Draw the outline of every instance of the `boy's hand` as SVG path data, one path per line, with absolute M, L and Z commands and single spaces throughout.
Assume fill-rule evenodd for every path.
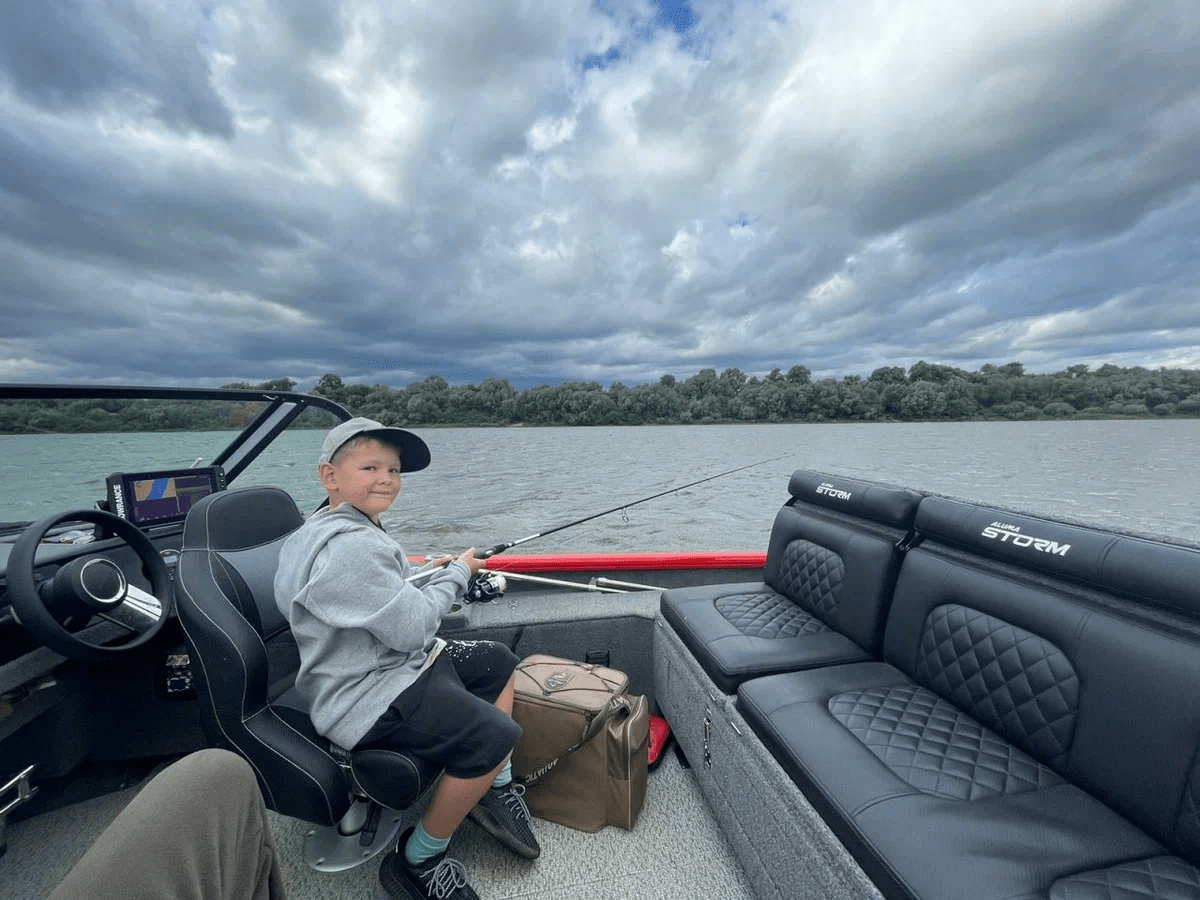
M 475 548 L 470 548 L 459 555 L 456 560 L 465 563 L 470 571 L 472 576 L 478 573 L 486 566 L 487 560 L 474 557 Z

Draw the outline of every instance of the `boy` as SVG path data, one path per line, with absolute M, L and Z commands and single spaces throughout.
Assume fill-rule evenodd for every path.
M 380 881 L 392 897 L 476 899 L 460 863 L 445 856 L 454 829 L 468 816 L 516 854 L 531 859 L 540 855 L 520 786 L 512 782 L 509 757 L 521 731 L 511 717 L 516 656 L 504 645 L 486 641 L 445 641 L 435 635 L 442 618 L 465 593 L 470 577 L 486 564 L 470 548 L 417 587 L 404 580 L 412 572 L 402 547 L 380 526 L 379 517 L 400 494 L 400 473 L 424 469 L 431 459 L 427 445 L 415 434 L 360 417 L 335 426 L 324 439 L 318 473 L 330 505 L 317 511 L 282 545 L 275 585 L 277 603 L 288 618 L 301 654 L 296 687 L 309 704 L 316 730 L 341 747 L 392 746 L 439 761 L 445 767 L 420 822 L 401 836 L 396 850 L 386 855 L 380 869 Z

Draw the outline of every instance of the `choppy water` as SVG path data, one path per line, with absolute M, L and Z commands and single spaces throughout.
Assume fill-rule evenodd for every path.
M 604 550 L 764 550 L 774 514 L 785 499 L 789 474 L 797 467 L 885 482 L 1001 507 L 1200 545 L 1200 420 L 808 425 L 759 425 L 587 428 L 428 429 L 420 432 L 432 449 L 431 468 L 405 476 L 403 493 L 388 521 L 411 552 L 453 551 L 515 539 L 735 467 L 782 456 L 777 460 L 629 508 L 527 544 L 528 552 Z M 0 436 L 0 521 L 29 520 L 70 508 L 87 508 L 104 496 L 104 478 L 112 472 L 188 466 L 199 456 L 206 463 L 232 438 L 230 433 L 157 433 L 153 434 Z M 289 490 L 307 512 L 324 496 L 314 476 L 321 432 L 299 431 L 288 433 L 235 484 L 275 484 Z

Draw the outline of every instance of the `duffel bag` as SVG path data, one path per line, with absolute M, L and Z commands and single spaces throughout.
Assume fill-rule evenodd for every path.
M 516 669 L 513 717 L 522 727 L 522 736 L 512 755 L 513 776 L 526 786 L 525 799 L 533 815 L 586 832 L 594 832 L 611 823 L 631 830 L 643 804 L 646 790 L 649 734 L 649 707 L 645 696 L 627 694 L 628 677 L 622 672 L 608 667 L 577 662 L 538 653 L 524 659 Z

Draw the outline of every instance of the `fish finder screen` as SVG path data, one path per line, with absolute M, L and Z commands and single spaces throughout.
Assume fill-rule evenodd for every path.
M 109 511 L 140 526 L 163 525 L 182 521 L 191 507 L 202 498 L 225 488 L 224 472 L 219 466 L 203 468 L 134 473 L 116 473 L 107 479 Z

